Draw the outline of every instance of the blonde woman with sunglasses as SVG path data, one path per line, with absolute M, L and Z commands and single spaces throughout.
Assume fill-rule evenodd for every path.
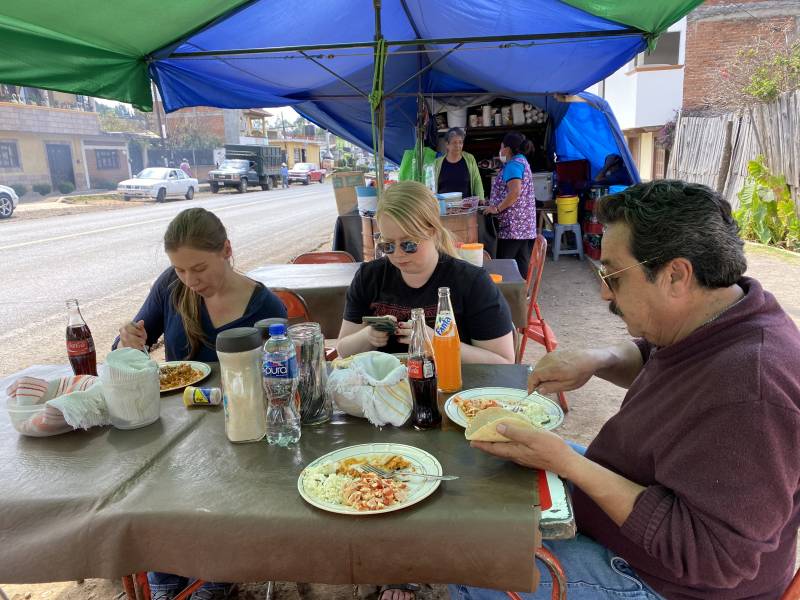
M 411 333 L 410 314 L 412 308 L 424 308 L 429 329 L 434 324 L 439 287 L 449 287 L 460 337 L 462 361 L 466 363 L 514 363 L 513 327 L 507 303 L 485 270 L 458 259 L 451 236 L 440 220 L 438 203 L 430 191 L 422 184 L 410 180 L 392 185 L 385 193 L 378 206 L 376 217 L 380 233 L 376 246 L 385 256 L 361 265 L 349 288 L 337 349 L 341 357 L 372 350 L 379 350 L 391 353 L 407 353 Z M 398 324 L 393 335 L 362 324 L 363 316 L 391 316 Z

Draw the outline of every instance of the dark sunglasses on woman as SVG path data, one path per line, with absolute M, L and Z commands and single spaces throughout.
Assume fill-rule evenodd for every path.
M 393 254 L 398 246 L 407 254 L 411 254 L 416 253 L 420 242 L 419 241 L 405 240 L 400 242 L 382 241 L 383 240 L 376 242 L 376 248 L 384 254 L 388 255 Z

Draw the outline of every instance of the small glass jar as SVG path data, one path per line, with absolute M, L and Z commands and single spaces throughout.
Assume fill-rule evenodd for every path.
M 299 374 L 298 392 L 300 397 L 300 411 L 302 424 L 307 425 L 321 424 L 331 419 L 332 413 L 332 403 L 326 393 L 327 377 L 327 366 L 325 357 L 324 338 L 319 323 L 305 322 L 290 326 L 287 333 L 295 345 Z

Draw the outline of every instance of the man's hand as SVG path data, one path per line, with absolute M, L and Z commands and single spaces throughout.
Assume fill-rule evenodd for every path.
M 590 351 L 579 351 L 557 350 L 547 354 L 540 360 L 536 364 L 528 379 L 528 392 L 537 391 L 544 394 L 575 390 L 583 386 L 596 372 L 599 366 L 596 356 Z
M 582 457 L 576 452 L 559 436 L 549 431 L 542 429 L 531 430 L 511 424 L 500 424 L 496 427 L 498 432 L 512 440 L 511 442 L 471 442 L 471 446 L 482 450 L 493 455 L 510 460 L 522 466 L 551 471 L 563 477 L 568 478 L 568 474 L 574 466 Z
M 626 521 L 632 511 L 637 498 L 646 488 L 586 458 L 574 450 L 559 436 L 546 430 L 530 430 L 526 428 L 507 424 L 498 424 L 497 431 L 513 441 L 492 443 L 482 442 L 471 442 L 472 446 L 499 457 L 507 459 L 523 466 L 551 471 L 563 478 L 568 480 L 588 494 L 619 527 Z

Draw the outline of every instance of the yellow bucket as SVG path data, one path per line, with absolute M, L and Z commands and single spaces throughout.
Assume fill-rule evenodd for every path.
M 567 225 L 577 223 L 579 198 L 576 196 L 560 196 L 556 198 L 558 224 Z

